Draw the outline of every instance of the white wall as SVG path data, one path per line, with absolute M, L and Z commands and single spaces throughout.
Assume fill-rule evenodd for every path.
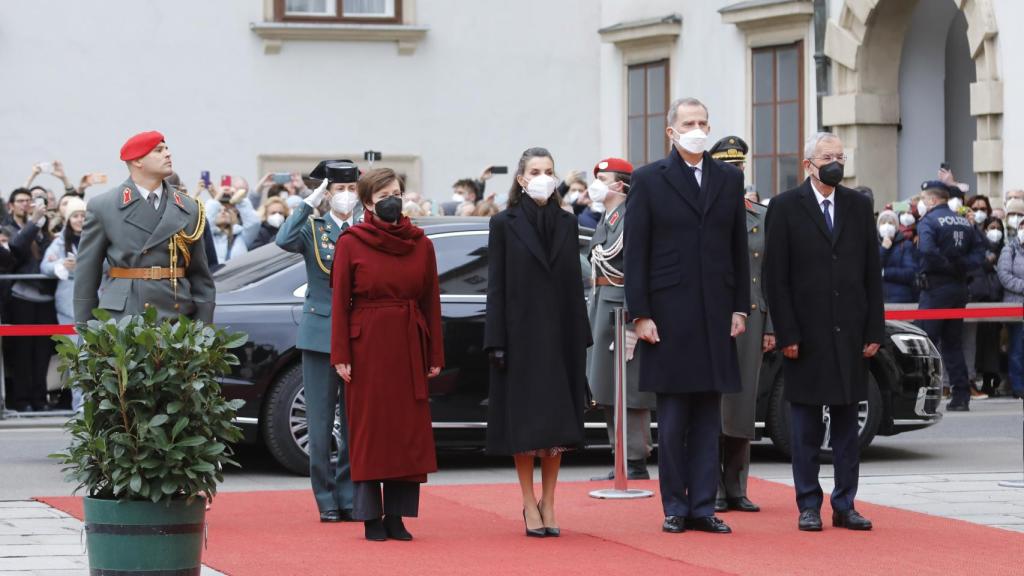
M 921 181 L 935 177 L 940 163 L 946 160 L 945 139 L 945 77 L 946 33 L 956 12 L 954 4 L 948 1 L 922 1 L 917 4 L 908 27 L 901 55 L 899 86 L 902 130 L 899 135 L 899 199 L 906 199 L 918 193 Z
M 1003 122 L 1003 191 L 1024 188 L 1024 107 L 1024 63 L 1019 55 L 1024 54 L 1024 36 L 1017 27 L 1024 21 L 1024 4 L 1018 0 L 992 0 L 999 34 L 996 40 L 999 57 L 998 67 L 1004 84 L 1003 101 L 1004 105 Z
M 191 184 L 202 170 L 242 174 L 254 182 L 258 154 L 312 153 L 327 156 L 372 148 L 387 154 L 421 155 L 425 193 L 434 199 L 447 198 L 455 178 L 477 175 L 486 164 L 515 164 L 522 150 L 535 144 L 550 147 L 560 171 L 591 165 L 599 153 L 598 105 L 599 5 L 587 0 L 523 0 L 513 3 L 496 0 L 418 0 L 417 23 L 431 28 L 412 56 L 399 56 L 395 43 L 286 42 L 280 55 L 264 55 L 262 42 L 248 27 L 263 18 L 263 0 L 203 1 L 115 0 L 85 3 L 48 0 L 0 2 L 0 67 L 11 82 L 0 97 L 0 121 L 7 133 L 0 145 L 0 178 L 5 194 L 23 181 L 33 162 L 59 158 L 75 180 L 85 171 L 105 171 L 117 182 L 126 172 L 116 156 L 125 137 L 141 130 L 159 129 L 167 136 L 178 172 Z M 492 182 L 493 189 L 507 188 L 511 178 L 498 176 Z

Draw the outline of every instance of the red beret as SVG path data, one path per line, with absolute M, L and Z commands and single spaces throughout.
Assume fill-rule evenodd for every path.
M 631 174 L 633 170 L 632 164 L 625 160 L 620 158 L 608 158 L 599 162 L 594 168 L 593 172 L 595 177 L 599 172 L 617 172 L 627 174 Z
M 131 161 L 143 157 L 152 151 L 157 145 L 165 140 L 164 136 L 158 131 L 149 131 L 137 134 L 129 138 L 122 147 L 120 153 L 120 159 L 123 161 Z

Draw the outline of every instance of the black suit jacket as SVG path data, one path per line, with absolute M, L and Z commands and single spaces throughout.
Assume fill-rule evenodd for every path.
M 779 348 L 799 343 L 799 359 L 784 360 L 785 396 L 788 401 L 807 404 L 848 404 L 867 399 L 867 362 L 863 357 L 863 346 L 868 343 L 881 343 L 884 335 L 884 312 L 878 240 L 870 200 L 854 191 L 839 185 L 834 194 L 834 231 L 830 234 L 808 178 L 803 184 L 774 198 L 767 213 L 764 281 Z
M 706 391 L 733 392 L 741 390 L 735 342 L 730 335 L 732 313 L 749 313 L 750 287 L 745 205 L 743 199 L 743 174 L 736 168 L 704 155 L 702 180 L 699 189 L 692 172 L 673 149 L 668 157 L 634 171 L 624 224 L 626 304 L 632 318 L 647 317 L 655 320 L 661 341 L 653 345 L 641 341 L 637 346 L 641 390 L 662 393 L 686 393 Z

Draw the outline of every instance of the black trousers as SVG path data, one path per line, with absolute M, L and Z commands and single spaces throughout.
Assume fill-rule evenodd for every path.
M 717 495 L 720 499 L 746 497 L 750 463 L 750 440 L 746 438 L 735 437 L 723 435 L 720 439 L 721 467 L 721 478 Z
M 695 518 L 714 516 L 714 504 L 719 478 L 718 454 L 721 425 L 720 394 L 714 391 L 684 394 L 657 394 L 657 413 L 659 428 L 659 453 L 658 458 L 659 482 L 665 515 Z
M 19 336 L 9 338 L 6 344 L 5 366 L 10 373 L 7 400 L 7 405 L 16 408 L 24 408 L 27 404 L 39 409 L 47 403 L 46 377 L 50 359 L 54 352 L 54 342 L 48 337 L 33 337 Z M 13 298 L 7 308 L 7 320 L 12 324 L 56 324 L 56 314 L 53 301 L 39 303 Z
M 354 519 L 363 521 L 381 518 L 383 515 L 407 517 L 417 517 L 420 491 L 420 484 L 416 482 L 386 480 L 384 481 L 362 481 L 353 482 L 353 515 Z
M 798 509 L 802 511 L 806 509 L 820 510 L 823 502 L 823 492 L 818 479 L 820 467 L 819 458 L 825 430 L 822 406 L 791 403 L 791 440 L 792 464 Z M 837 511 L 845 511 L 853 508 L 859 480 L 858 410 L 858 404 L 829 405 L 830 421 L 830 444 L 832 449 L 835 485 L 831 495 L 831 507 Z

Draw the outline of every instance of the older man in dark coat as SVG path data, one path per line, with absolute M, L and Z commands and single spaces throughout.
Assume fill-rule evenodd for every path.
M 779 348 L 784 356 L 785 397 L 791 407 L 791 447 L 800 531 L 820 531 L 823 494 L 818 480 L 820 448 L 824 437 L 823 405 L 828 407 L 836 486 L 832 493 L 833 525 L 856 530 L 869 530 L 873 525 L 853 508 L 859 476 L 858 403 L 867 399 L 868 359 L 877 352 L 885 328 L 878 244 L 870 200 L 859 193 L 841 185 L 845 160 L 842 142 L 834 134 L 820 133 L 811 136 L 805 145 L 803 167 L 809 176 L 802 185 L 775 197 L 768 208 L 766 232 L 765 286 Z
M 721 424 L 720 395 L 741 390 L 735 339 L 743 331 L 750 302 L 746 217 L 743 199 L 743 175 L 737 168 L 714 160 L 704 150 L 709 125 L 707 108 L 696 99 L 679 99 L 671 104 L 666 132 L 674 145 L 668 157 L 634 171 L 624 224 L 626 301 L 639 340 L 636 353 L 640 366 L 640 391 L 656 392 L 659 429 L 659 476 L 665 519 L 662 530 L 675 533 L 688 529 L 719 533 L 732 531 L 713 513 L 718 480 L 718 438 Z

